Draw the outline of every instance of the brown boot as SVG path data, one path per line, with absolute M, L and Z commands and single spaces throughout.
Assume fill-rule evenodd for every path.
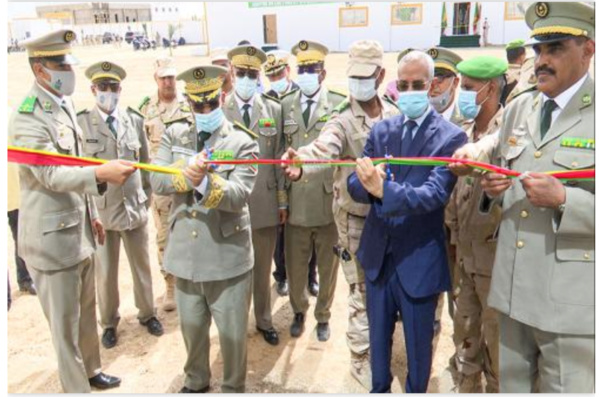
M 175 280 L 175 276 L 170 274 L 166 274 L 165 277 L 166 288 L 166 292 L 163 299 L 162 308 L 165 311 L 172 311 L 176 310 L 176 303 L 174 298 Z

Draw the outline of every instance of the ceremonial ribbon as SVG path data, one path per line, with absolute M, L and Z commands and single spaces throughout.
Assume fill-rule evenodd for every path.
M 107 160 L 95 158 L 77 157 L 53 152 L 8 146 L 8 161 L 21 164 L 47 166 L 96 166 L 109 162 Z M 467 165 L 480 171 L 498 173 L 511 178 L 519 178 L 523 173 L 490 164 L 471 160 L 462 160 L 444 157 L 406 157 L 402 158 L 386 157 L 382 158 L 373 158 L 372 161 L 375 165 L 380 164 L 420 166 L 446 166 L 454 163 Z M 204 162 L 211 165 L 245 165 L 249 166 L 270 165 L 317 166 L 328 166 L 332 167 L 343 166 L 354 167 L 357 163 L 353 160 L 326 160 L 310 159 L 292 160 L 270 159 L 253 159 L 210 159 Z M 595 169 L 583 169 L 581 170 L 570 170 L 550 171 L 544 172 L 561 180 L 595 180 Z M 151 172 L 170 174 L 179 174 L 183 170 L 166 166 L 161 166 L 143 163 L 130 163 L 135 168 Z

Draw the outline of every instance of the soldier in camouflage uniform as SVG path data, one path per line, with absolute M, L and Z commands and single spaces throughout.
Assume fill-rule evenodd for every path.
M 455 290 L 456 304 L 454 338 L 456 353 L 452 367 L 457 370 L 456 385 L 460 393 L 482 393 L 481 372 L 486 376 L 486 392 L 498 392 L 498 334 L 497 313 L 487 303 L 496 248 L 497 229 L 501 218 L 501 211 L 497 206 L 491 214 L 481 214 L 479 207 L 483 193 L 480 183 L 480 173 L 460 176 L 446 209 L 445 222 L 450 229 L 451 243 L 457 247 L 457 286 Z M 460 104 L 463 114 L 470 119 L 462 124 L 472 144 L 497 139 L 501 126 L 503 111 L 500 101 L 505 85 L 504 75 L 508 66 L 504 59 L 482 55 L 460 63 L 458 69 L 462 75 L 461 95 Z M 490 144 L 486 150 L 470 153 L 469 157 L 488 162 L 494 145 Z M 471 151 L 474 145 L 470 144 L 458 150 L 453 156 L 460 157 L 465 152 Z M 462 170 L 470 171 L 469 167 L 449 166 L 459 176 Z
M 331 118 L 323 128 L 321 134 L 311 143 L 296 150 L 289 148 L 284 158 L 297 159 L 355 159 L 361 157 L 366 140 L 374 123 L 378 121 L 398 114 L 399 110 L 393 102 L 381 99 L 377 92 L 385 76 L 383 65 L 383 49 L 379 42 L 369 40 L 354 42 L 349 50 L 349 64 L 348 75 L 350 82 L 350 96 L 334 109 Z M 354 167 L 337 167 L 334 171 L 334 193 L 333 210 L 339 235 L 339 240 L 336 251 L 350 289 L 348 301 L 349 310 L 348 329 L 346 334 L 347 344 L 351 352 L 351 363 L 350 372 L 368 391 L 372 388 L 369 350 L 370 346 L 368 321 L 366 309 L 366 296 L 363 270 L 356 256 L 366 216 L 371 206 L 357 203 L 351 199 L 347 190 L 347 177 L 354 171 Z M 309 178 L 325 168 L 307 166 L 303 168 L 287 167 L 287 174 L 290 179 L 301 182 L 300 177 Z
M 175 80 L 176 70 L 172 58 L 158 58 L 155 62 L 155 72 L 154 77 L 158 87 L 157 93 L 151 97 L 145 97 L 139 106 L 139 110 L 145 117 L 144 125 L 150 149 L 150 160 L 154 158 L 159 147 L 162 135 L 165 129 L 165 123 L 171 120 L 179 119 L 189 114 L 189 108 L 184 98 L 177 93 Z M 163 260 L 164 253 L 168 240 L 168 215 L 171 209 L 172 201 L 170 196 L 153 195 L 151 202 L 153 216 L 157 232 L 156 241 L 158 248 L 158 259 L 166 285 L 166 291 L 162 304 L 162 310 L 171 311 L 176 309 L 174 297 L 174 289 L 175 281 L 173 276 L 165 271 Z

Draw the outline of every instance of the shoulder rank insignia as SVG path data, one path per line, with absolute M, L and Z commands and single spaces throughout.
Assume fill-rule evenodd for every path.
M 247 134 L 253 139 L 258 139 L 259 137 L 258 135 L 251 130 L 247 128 L 239 122 L 235 121 L 233 124 L 235 128 L 239 129 Z
M 329 120 L 330 116 L 327 114 L 324 115 L 317 120 L 319 122 L 327 122 Z
M 77 116 L 84 114 L 90 113 L 89 112 L 87 108 L 83 108 L 85 109 L 79 111 L 78 113 L 77 111 Z
M 145 116 L 138 110 L 132 107 L 128 107 L 127 109 L 129 112 L 130 113 L 134 114 L 142 118 L 143 119 L 145 119 Z
M 149 96 L 146 96 L 141 102 L 138 107 L 138 110 L 141 110 L 146 104 L 150 102 L 150 100 L 151 100 Z
M 280 100 L 276 98 L 266 94 L 267 93 L 262 93 L 262 96 L 266 99 L 271 100 L 277 103 L 281 102 L 280 101 Z
M 183 103 L 182 105 L 181 103 L 180 109 L 182 112 L 189 113 L 191 112 L 191 110 L 188 104 L 187 103 Z
M 329 92 L 343 97 L 347 97 L 348 96 L 347 93 L 342 92 L 338 90 L 332 89 L 328 89 Z
M 560 147 L 568 147 L 586 149 L 595 150 L 595 140 L 591 138 L 588 139 L 584 138 L 569 137 L 561 138 Z
M 35 105 L 37 98 L 35 95 L 30 95 L 25 98 L 18 109 L 19 114 L 20 113 L 32 113 L 34 110 Z
M 261 118 L 260 120 L 259 118 L 258 124 L 260 128 L 270 127 L 274 127 L 276 126 L 276 122 L 274 118 Z
M 336 106 L 333 110 L 335 112 L 341 113 L 342 112 L 348 108 L 350 104 L 350 102 L 349 98 L 347 98 L 344 100 Z
M 172 119 L 165 121 L 164 120 L 164 125 L 167 126 L 168 126 L 177 122 L 185 122 L 189 124 L 191 124 L 192 123 L 187 115 Z
M 296 89 L 292 89 L 292 90 L 284 94 L 280 97 L 280 100 L 282 100 L 282 99 L 290 96 L 296 93 L 299 89 L 297 87 Z

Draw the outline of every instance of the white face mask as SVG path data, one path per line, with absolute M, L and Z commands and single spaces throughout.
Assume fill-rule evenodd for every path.
M 278 94 L 282 94 L 286 91 L 289 84 L 289 83 L 286 77 L 282 77 L 281 79 L 275 81 L 271 81 L 270 84 L 271 88 Z
M 436 111 L 440 113 L 446 109 L 450 102 L 451 97 L 451 93 L 453 86 L 453 84 L 455 77 L 452 77 L 451 83 L 446 90 L 439 95 L 435 97 L 429 97 L 429 100 L 432 106 Z
M 247 76 L 241 78 L 237 78 L 235 85 L 235 90 L 239 97 L 240 97 L 244 100 L 248 100 L 252 98 L 257 91 L 257 79 L 251 79 Z
M 365 102 L 373 98 L 377 94 L 376 85 L 376 77 L 374 78 L 366 79 L 348 78 L 349 86 L 349 90 L 351 97 L 361 102 Z
M 109 91 L 105 91 L 105 92 L 97 90 L 96 93 L 96 103 L 104 110 L 108 113 L 112 113 L 117 106 L 120 97 L 120 93 L 116 93 Z
M 50 75 L 50 79 L 51 80 L 47 81 L 51 88 L 60 94 L 65 96 L 69 96 L 73 94 L 75 87 L 76 78 L 74 71 L 59 71 L 51 70 L 43 66 L 42 66 L 45 72 Z

